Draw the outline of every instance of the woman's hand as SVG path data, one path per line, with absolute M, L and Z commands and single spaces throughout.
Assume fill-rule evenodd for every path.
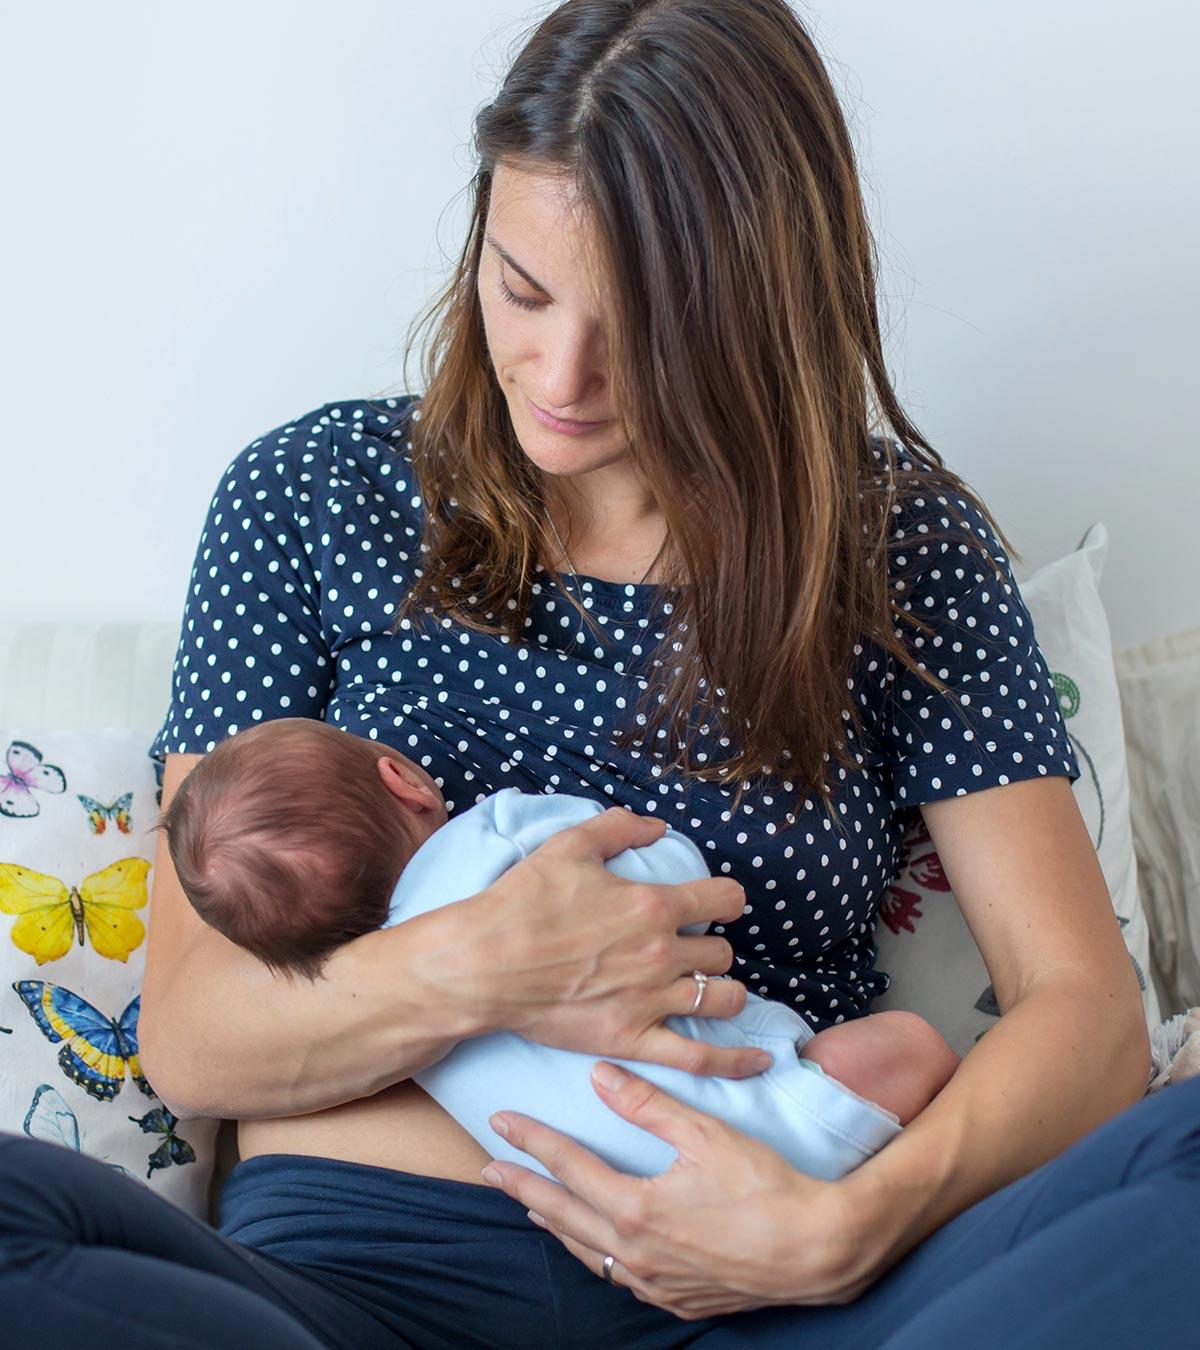
M 883 1272 L 871 1238 L 875 1219 L 845 1182 L 822 1182 L 797 1171 L 766 1145 L 681 1102 L 645 1080 L 604 1062 L 592 1071 L 598 1096 L 621 1117 L 665 1139 L 679 1155 L 668 1171 L 646 1179 L 616 1171 L 562 1133 L 509 1110 L 492 1116 L 491 1123 L 514 1146 L 536 1157 L 562 1184 L 510 1162 L 492 1161 L 483 1176 L 529 1208 L 531 1215 L 599 1276 L 605 1255 L 613 1254 L 612 1282 L 629 1287 L 638 1299 L 689 1320 L 776 1305 L 840 1304 L 852 1301 Z
M 745 898 L 742 886 L 727 876 L 670 884 L 637 883 L 608 871 L 603 861 L 629 848 L 648 845 L 665 833 L 666 823 L 616 806 L 580 824 L 555 833 L 481 893 L 441 910 L 446 919 L 444 946 L 423 966 L 422 979 L 452 988 L 457 999 L 477 1005 L 479 1025 L 509 1030 L 542 1044 L 592 1054 L 659 1063 L 694 1073 L 740 1078 L 755 1075 L 771 1063 L 769 1055 L 752 1047 L 720 1047 L 685 1037 L 663 1024 L 666 1016 L 692 1013 L 697 989 L 693 969 L 715 976 L 729 970 L 734 955 L 723 936 L 679 934 L 684 925 L 732 920 L 741 915 Z M 739 980 L 723 979 L 709 982 L 698 1012 L 715 1019 L 730 1016 L 744 1009 L 748 990 Z

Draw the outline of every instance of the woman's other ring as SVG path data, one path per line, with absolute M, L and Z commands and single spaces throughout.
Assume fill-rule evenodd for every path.
M 694 970 L 692 973 L 697 986 L 697 990 L 693 1004 L 690 1009 L 688 1015 L 694 1014 L 698 1009 L 702 1000 L 708 980 L 707 974 L 699 970 Z
M 612 1268 L 615 1259 L 613 1255 L 606 1255 L 604 1259 L 602 1271 L 603 1277 L 607 1283 L 616 1287 L 615 1282 L 612 1277 Z

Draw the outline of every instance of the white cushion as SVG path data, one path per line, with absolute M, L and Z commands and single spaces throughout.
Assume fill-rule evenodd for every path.
M 1060 707 L 1083 774 L 1073 786 L 1076 799 L 1090 832 L 1140 985 L 1148 1025 L 1157 1025 L 1161 1018 L 1155 988 L 1149 977 L 1149 932 L 1139 897 L 1130 823 L 1129 788 L 1120 704 L 1108 624 L 1098 589 L 1108 542 L 1106 526 L 1096 523 L 1075 551 L 1039 569 L 1018 587 L 1032 617 L 1038 641 L 1058 692 Z M 890 990 L 872 1003 L 872 1011 L 899 1007 L 917 1012 L 934 1024 L 961 1055 L 996 1021 L 999 1011 L 983 959 L 952 894 L 923 820 L 918 817 L 907 833 L 902 868 L 881 909 L 875 932 L 879 967 L 893 976 Z
M 1162 990 L 1164 1006 L 1180 1011 L 1200 1004 L 1200 628 L 1155 639 L 1115 655 L 1115 661 L 1124 710 L 1132 797 L 1132 817 L 1142 896 L 1152 937 L 1152 969 Z
M 155 848 L 156 776 L 147 752 L 154 730 L 39 731 L 14 726 L 0 732 L 0 1027 L 0 1129 L 24 1133 L 86 1152 L 125 1170 L 198 1217 L 207 1216 L 206 1194 L 213 1163 L 215 1122 L 176 1122 L 143 1079 L 137 1054 L 136 1021 L 143 973 L 150 878 Z

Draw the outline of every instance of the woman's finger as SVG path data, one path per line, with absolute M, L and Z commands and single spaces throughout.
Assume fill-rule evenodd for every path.
M 676 924 L 677 928 L 693 923 L 714 922 L 731 923 L 743 915 L 746 901 L 744 887 L 730 877 L 710 877 L 685 882 L 671 883 L 670 888 L 680 908 Z
M 745 1301 L 730 1296 L 726 1291 L 680 1294 L 669 1290 L 653 1280 L 636 1276 L 614 1253 L 614 1260 L 610 1268 L 610 1283 L 627 1289 L 642 1302 L 659 1307 L 687 1320 L 741 1310 Z M 604 1278 L 603 1267 L 605 1254 L 574 1240 L 569 1235 L 553 1233 L 570 1252 L 600 1278 Z
M 538 847 L 549 852 L 560 852 L 572 858 L 590 858 L 603 861 L 628 849 L 645 845 L 658 839 L 664 832 L 664 822 L 661 818 L 638 814 L 627 808 L 614 806 L 580 823 L 557 832 Z
M 649 1081 L 603 1060 L 593 1068 L 591 1077 L 595 1090 L 605 1104 L 628 1121 L 655 1134 L 673 1146 L 681 1157 L 694 1157 L 704 1149 L 706 1142 L 712 1139 L 714 1130 L 726 1129 L 716 1118 L 678 1100 Z
M 613 1253 L 599 1251 L 586 1244 L 579 1242 L 566 1233 L 555 1231 L 555 1235 L 571 1253 L 600 1278 L 604 1278 L 603 1266 L 605 1255 L 613 1254 L 614 1260 L 610 1269 L 609 1283 L 628 1289 L 644 1301 L 653 1302 L 654 1300 L 647 1297 L 647 1288 L 644 1282 L 632 1274 Z
M 740 981 L 720 975 L 710 976 L 706 983 L 698 1006 L 694 1006 L 699 985 L 693 975 L 682 976 L 671 988 L 669 1014 L 684 1016 L 729 1017 L 743 1010 L 747 1000 L 748 988 Z
M 739 1079 L 757 1076 L 773 1062 L 768 1052 L 753 1046 L 726 1047 L 693 1039 L 660 1024 L 649 1028 L 640 1037 L 636 1053 L 622 1057 L 680 1069 L 688 1073 Z
M 563 1240 L 570 1237 L 585 1250 L 609 1252 L 620 1239 L 608 1217 L 581 1199 L 566 1187 L 531 1170 L 511 1162 L 493 1160 L 484 1170 L 483 1180 L 527 1207 L 531 1220 Z
M 697 969 L 714 977 L 726 974 L 732 965 L 734 956 L 732 946 L 726 938 L 715 935 L 679 935 L 677 948 L 671 953 L 678 967 L 685 974 Z
M 620 1214 L 623 1208 L 631 1205 L 641 1180 L 611 1168 L 598 1157 L 565 1134 L 529 1117 L 508 1110 L 491 1115 L 488 1123 L 512 1145 L 537 1159 L 557 1181 L 553 1181 L 517 1164 L 495 1160 L 486 1168 L 499 1174 L 503 1191 L 582 1240 L 599 1246 L 612 1241 L 616 1233 L 608 1216 Z

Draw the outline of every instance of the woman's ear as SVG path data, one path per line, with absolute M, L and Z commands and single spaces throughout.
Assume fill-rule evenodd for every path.
M 432 809 L 433 803 L 432 796 L 428 788 L 411 780 L 400 763 L 390 756 L 382 755 L 376 761 L 378 773 L 385 787 L 400 802 L 415 813 L 426 812 Z

